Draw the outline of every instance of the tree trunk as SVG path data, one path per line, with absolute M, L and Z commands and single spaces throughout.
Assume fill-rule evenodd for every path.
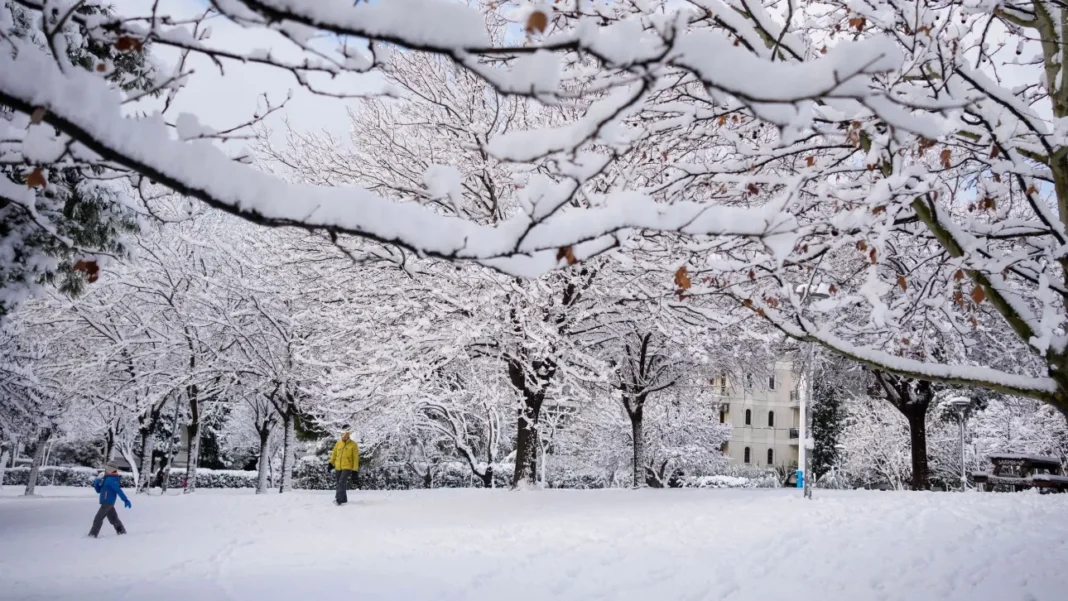
M 541 399 L 536 397 L 526 399 L 523 409 L 519 410 L 515 470 L 513 476 L 513 488 L 522 488 L 534 485 L 537 474 L 538 426 L 540 415 Z
M 284 432 L 281 473 L 281 481 L 279 491 L 281 493 L 292 491 L 293 485 L 293 476 L 295 457 L 295 418 L 293 408 L 289 408 L 283 416 Z
M 137 494 L 147 492 L 151 482 L 153 470 L 153 457 L 154 453 L 155 437 L 153 433 L 149 433 L 147 436 L 142 438 L 142 443 L 141 464 L 137 476 Z
M 106 465 L 113 459 L 113 455 L 115 451 L 116 441 L 115 443 L 116 434 L 113 428 L 109 426 L 104 438 L 104 444 L 103 461 Z
M 643 411 L 640 407 L 633 412 L 627 411 L 630 417 L 632 428 L 633 460 L 633 465 L 632 469 L 633 477 L 632 487 L 636 489 L 645 487 L 644 458 L 643 415 Z
M 917 404 L 909 407 L 905 414 L 909 425 L 911 449 L 912 477 L 912 490 L 926 490 L 929 486 L 929 472 L 926 436 L 926 420 L 927 406 L 923 404 Z
M 268 452 L 270 430 L 262 427 L 259 433 L 259 452 L 257 465 L 258 471 L 258 478 L 256 494 L 264 494 L 268 492 L 269 459 Z
M 9 454 L 7 450 L 4 450 L 0 455 L 0 489 L 2 489 L 3 485 L 6 468 Z
M 44 458 L 47 451 L 47 444 L 51 436 L 51 429 L 45 429 L 39 436 L 35 450 L 28 479 L 25 490 L 25 496 L 34 496 L 35 490 L 41 466 L 44 462 Z
M 186 391 L 190 415 L 190 422 L 187 428 L 188 436 L 188 443 L 186 477 L 186 482 L 183 493 L 194 493 L 196 489 L 196 474 L 199 461 L 200 433 L 199 390 L 196 384 L 188 385 Z M 196 364 L 193 357 L 190 362 L 191 369 Z
M 199 459 L 200 434 L 199 431 L 199 420 L 196 418 L 187 426 L 188 438 L 186 481 L 183 493 L 194 493 L 196 490 L 196 475 Z

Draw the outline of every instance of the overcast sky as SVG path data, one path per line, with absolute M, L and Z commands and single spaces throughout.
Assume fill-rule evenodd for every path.
M 353 102 L 316 96 L 300 87 L 289 72 L 257 65 L 249 65 L 231 61 L 224 62 L 225 77 L 216 66 L 204 57 L 191 60 L 195 73 L 177 99 L 172 120 L 180 111 L 196 114 L 201 122 L 218 129 L 229 127 L 247 120 L 256 109 L 261 94 L 266 92 L 273 102 L 281 102 L 292 89 L 293 96 L 284 111 L 272 116 L 269 122 L 273 128 L 280 128 L 283 115 L 298 129 L 326 129 L 336 133 L 345 133 L 349 126 L 345 107 Z M 239 51 L 270 49 L 274 55 L 296 60 L 301 56 L 293 44 L 281 36 L 265 29 L 245 29 L 219 17 L 211 21 L 212 35 L 205 43 L 216 47 Z M 162 13 L 185 16 L 202 12 L 208 5 L 202 0 L 161 0 Z M 331 90 L 343 89 L 349 92 L 360 92 L 375 88 L 380 80 L 375 76 L 350 76 L 344 80 L 329 84 Z M 147 14 L 151 4 L 145 0 L 111 0 L 120 13 L 132 15 Z M 178 52 L 156 45 L 154 55 L 169 68 L 173 68 L 178 58 Z

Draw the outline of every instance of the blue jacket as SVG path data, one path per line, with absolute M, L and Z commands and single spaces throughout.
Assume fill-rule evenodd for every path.
M 100 504 L 106 504 L 115 505 L 117 497 L 122 499 L 125 503 L 129 501 L 120 486 L 120 476 L 117 474 L 110 474 L 101 478 L 97 478 L 93 484 L 94 490 L 99 493 Z

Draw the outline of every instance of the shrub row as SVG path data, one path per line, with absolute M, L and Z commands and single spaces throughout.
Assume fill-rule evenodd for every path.
M 402 490 L 428 488 L 426 481 L 405 465 L 388 465 L 364 468 L 349 486 L 369 490 Z M 747 473 L 734 475 L 682 477 L 680 483 L 683 488 L 772 488 L 780 485 L 773 473 Z M 294 477 L 294 487 L 300 489 L 329 490 L 334 488 L 335 477 L 325 462 L 316 457 L 307 457 L 297 462 Z M 258 480 L 257 471 L 215 470 L 200 468 L 197 472 L 197 487 L 206 489 L 223 488 L 255 488 Z M 41 467 L 38 485 L 89 487 L 101 471 L 97 469 L 82 467 L 52 467 Z M 435 471 L 429 486 L 435 488 L 468 488 L 481 486 L 481 482 L 473 477 L 466 464 L 450 463 Z M 565 473 L 550 479 L 548 486 L 552 488 L 571 489 L 603 489 L 612 485 L 606 476 L 589 473 Z M 8 468 L 4 473 L 3 484 L 15 486 L 27 484 L 30 469 L 26 467 Z M 510 466 L 501 466 L 494 474 L 494 486 L 505 489 L 510 485 L 511 471 Z M 170 472 L 168 482 L 169 488 L 182 488 L 185 477 L 185 469 Z M 132 474 L 123 473 L 121 483 L 124 488 L 132 488 L 134 484 Z

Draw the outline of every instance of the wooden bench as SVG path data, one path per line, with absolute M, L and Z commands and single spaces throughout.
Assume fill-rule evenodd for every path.
M 973 480 L 987 492 L 1003 490 L 1019 491 L 1037 487 L 1042 493 L 1051 492 L 1068 492 L 1068 477 L 1064 476 L 1061 460 L 1056 457 L 1002 453 L 989 455 L 994 470 L 990 473 L 982 472 L 973 474 Z

